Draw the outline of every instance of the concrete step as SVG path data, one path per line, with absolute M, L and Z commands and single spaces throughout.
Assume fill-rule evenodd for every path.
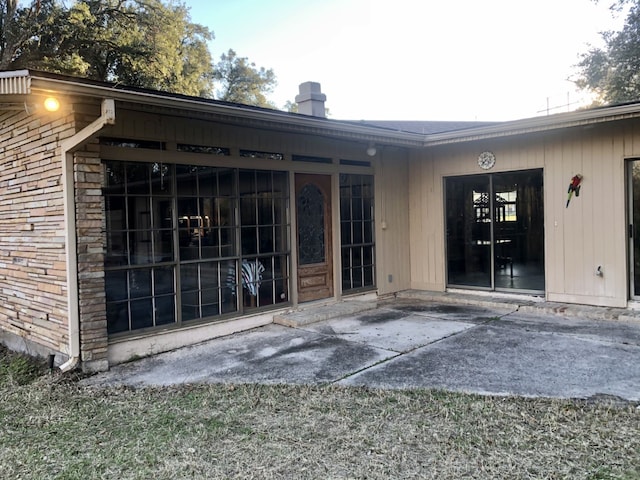
M 364 311 L 371 310 L 377 308 L 377 302 L 374 300 L 361 301 L 363 300 L 352 300 L 328 304 L 318 305 L 306 305 L 296 310 L 275 315 L 273 319 L 273 323 L 290 327 L 299 327 L 311 324 L 317 322 L 342 316 L 354 315 Z
M 412 290 L 397 293 L 397 298 L 407 298 L 438 303 L 447 303 L 479 306 L 489 308 L 511 308 L 519 312 L 537 315 L 555 315 L 565 317 L 579 317 L 594 320 L 612 320 L 640 322 L 640 311 L 627 308 L 618 308 L 554 302 L 549 302 L 539 297 L 506 294 L 502 296 L 493 294 L 475 294 L 455 291 L 451 292 L 437 292 Z

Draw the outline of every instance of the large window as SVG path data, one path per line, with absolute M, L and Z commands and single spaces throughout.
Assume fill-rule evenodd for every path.
M 200 166 L 108 161 L 104 163 L 106 171 L 104 191 L 107 221 L 107 250 L 105 266 L 108 329 L 111 334 L 198 320 L 254 309 L 289 300 L 289 227 L 287 174 L 283 172 L 248 170 Z
M 349 174 L 340 174 L 340 212 L 341 234 L 342 282 L 343 292 L 361 289 L 366 289 L 375 287 L 374 253 L 375 249 L 374 236 L 374 191 L 373 176 L 369 175 Z
M 105 189 L 107 244 L 105 274 L 108 325 L 110 331 L 125 331 L 175 323 L 175 250 L 173 240 L 172 210 L 174 169 L 170 166 L 158 164 L 136 164 L 110 163 L 106 169 Z
M 244 299 L 245 307 L 261 307 L 285 301 L 289 299 L 289 242 L 290 234 L 288 184 L 288 176 L 286 172 L 273 171 L 239 170 L 239 188 L 241 239 L 241 282 L 244 286 Z

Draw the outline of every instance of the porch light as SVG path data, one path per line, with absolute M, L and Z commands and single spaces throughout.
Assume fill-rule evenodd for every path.
M 58 111 L 60 107 L 60 103 L 58 99 L 54 97 L 48 97 L 44 100 L 43 105 L 46 111 L 51 112 L 56 112 Z

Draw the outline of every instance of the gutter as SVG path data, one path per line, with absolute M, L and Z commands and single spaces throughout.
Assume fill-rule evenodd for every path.
M 548 116 L 542 116 L 500 123 L 499 124 L 427 135 L 425 136 L 424 147 L 429 147 L 457 143 L 511 136 L 569 128 L 580 127 L 640 117 L 640 106 L 636 103 L 585 110 L 578 110 L 573 112 L 556 114 Z
M 244 105 L 223 103 L 210 99 L 171 94 L 149 90 L 134 91 L 109 85 L 99 85 L 67 79 L 58 79 L 36 72 L 26 70 L 13 72 L 16 76 L 28 75 L 31 82 L 31 88 L 43 91 L 54 89 L 62 94 L 109 97 L 121 102 L 129 102 L 133 104 L 141 104 L 165 108 L 174 108 L 182 110 L 218 116 L 221 121 L 234 123 L 241 119 L 248 122 L 253 122 L 255 126 L 284 129 L 298 133 L 310 133 L 335 138 L 344 138 L 352 140 L 360 140 L 366 143 L 379 142 L 402 147 L 422 147 L 424 142 L 424 135 L 415 133 L 393 131 L 369 126 L 359 125 L 351 122 L 290 113 L 275 110 L 255 108 Z
M 71 371 L 80 364 L 80 324 L 77 258 L 77 240 L 75 211 L 74 158 L 73 152 L 82 146 L 89 139 L 107 125 L 115 124 L 115 101 L 110 98 L 102 99 L 101 116 L 72 136 L 61 141 L 62 181 L 63 189 L 66 256 L 68 317 L 69 333 L 69 360 L 59 367 L 63 372 Z

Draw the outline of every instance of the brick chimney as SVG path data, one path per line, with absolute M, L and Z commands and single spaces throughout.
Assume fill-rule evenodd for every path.
M 298 113 L 308 115 L 320 117 L 325 117 L 325 105 L 326 95 L 321 92 L 321 87 L 320 83 L 314 82 L 306 82 L 299 85 L 299 95 L 295 96 L 295 100 L 298 105 Z

